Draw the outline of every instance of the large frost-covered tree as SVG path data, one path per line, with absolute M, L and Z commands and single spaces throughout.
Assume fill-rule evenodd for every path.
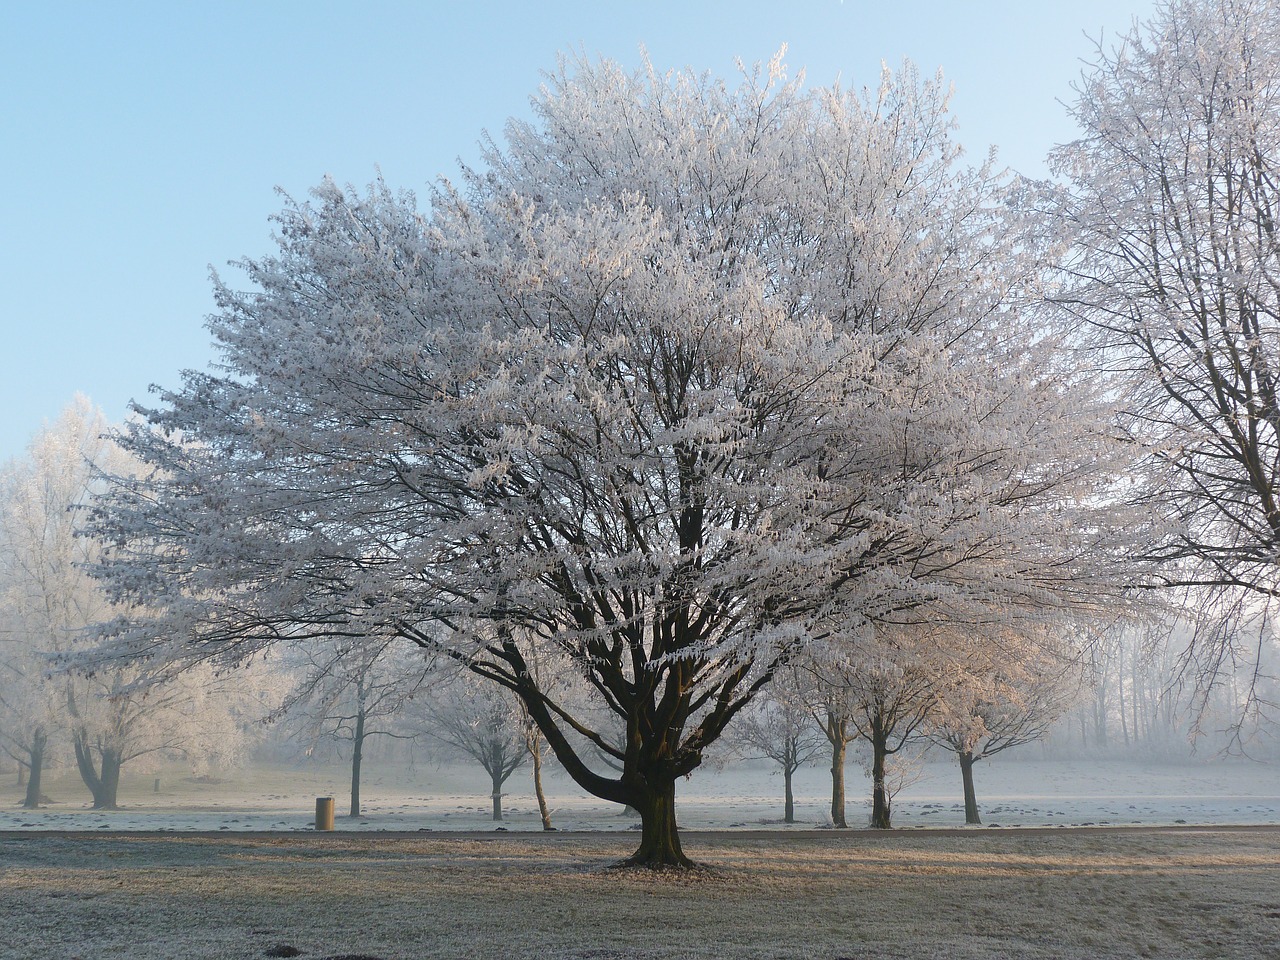
M 1280 170 L 1280 7 L 1269 0 L 1170 0 L 1112 47 L 1102 47 L 1080 82 L 1074 111 L 1082 136 L 1053 155 L 1057 170 L 1072 181 L 1046 225 L 1074 241 L 1060 300 L 1095 328 L 1103 362 L 1130 406 L 1124 425 L 1149 457 L 1141 487 L 1165 520 L 1149 557 L 1163 562 L 1159 578 L 1177 585 L 1226 589 L 1240 611 L 1251 613 L 1277 596 L 1277 556 L 1280 551 L 1280 249 L 1275 228 Z M 1236 630 L 1206 634 L 1209 665 L 1224 661 Z
M 529 122 L 512 121 L 479 168 L 437 188 L 429 212 L 378 183 L 363 196 L 327 183 L 280 214 L 278 254 L 241 263 L 249 289 L 217 283 L 218 313 L 209 320 L 223 363 L 164 394 L 122 441 L 156 473 L 117 487 L 96 516 L 108 556 L 99 571 L 118 599 L 147 598 L 154 617 L 118 623 L 103 654 L 236 659 L 283 638 L 404 636 L 451 658 L 518 695 L 566 771 L 591 794 L 637 809 L 643 828 L 634 864 L 687 864 L 675 826 L 675 786 L 799 645 L 885 642 L 925 621 L 1015 624 L 1045 608 L 1084 603 L 1102 578 L 1109 524 L 1097 516 L 1111 456 L 1088 385 L 1065 366 L 1054 337 L 1021 308 L 1037 268 L 1023 234 L 1002 214 L 1005 184 L 988 165 L 967 168 L 957 158 L 944 85 L 905 68 L 871 91 L 807 90 L 775 61 L 732 86 L 712 77 L 570 60 L 546 80 Z M 596 702 L 579 709 L 528 665 L 554 661 L 583 678 Z

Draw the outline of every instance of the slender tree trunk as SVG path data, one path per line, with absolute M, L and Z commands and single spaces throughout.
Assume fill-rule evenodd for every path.
M 1109 736 L 1107 714 L 1107 702 L 1106 681 L 1098 686 L 1097 694 L 1094 703 L 1095 743 L 1098 748 L 1105 748 L 1109 746 Z
M 41 793 L 41 784 L 44 755 L 47 742 L 47 735 L 44 730 L 40 729 L 33 734 L 31 746 L 29 752 L 29 763 L 25 765 L 20 764 L 20 770 L 26 769 L 30 771 L 23 805 L 24 809 L 33 810 L 39 808 Z
M 1132 718 L 1135 742 L 1150 744 L 1151 734 L 1148 712 L 1150 701 L 1149 695 L 1144 678 L 1139 675 L 1136 664 L 1132 675 L 1131 702 Z
M 847 747 L 847 738 L 846 734 L 848 721 L 844 718 L 828 714 L 827 732 L 832 748 L 831 778 L 832 782 L 831 820 L 835 828 L 847 828 L 845 809 L 846 804 L 845 781 L 845 771 Z
M 959 751 L 958 755 L 962 777 L 964 797 L 966 824 L 973 825 L 981 825 L 973 775 L 974 758 L 971 751 Z
M 365 713 L 362 707 L 357 710 L 355 726 L 353 734 L 353 748 L 351 770 L 350 801 L 350 811 L 349 816 L 353 818 L 360 816 L 361 804 L 360 792 L 363 743 L 365 736 Z
M 23 787 L 27 782 L 27 778 L 28 764 L 27 764 L 19 760 L 18 764 L 17 787 Z
M 877 735 L 872 738 L 873 761 L 872 766 L 873 794 L 873 806 L 870 827 L 877 829 L 889 829 L 891 825 L 891 815 L 890 802 L 885 783 L 887 755 L 888 757 L 887 744 L 884 738 Z
M 534 788 L 544 831 L 552 831 L 556 829 L 552 823 L 549 809 L 542 782 L 542 754 L 540 736 L 534 735 L 527 738 L 527 742 L 532 761 Z
M 1118 710 L 1121 723 L 1121 729 L 1124 745 L 1127 747 L 1130 743 L 1130 739 L 1124 688 L 1123 675 L 1121 674 L 1117 681 Z
M 503 784 L 501 758 L 496 756 L 490 768 L 492 790 L 491 794 L 492 802 L 492 821 L 503 821 L 502 804 L 502 790 Z
M 691 860 L 684 855 L 679 837 L 675 808 L 675 781 L 670 777 L 667 783 L 659 788 L 633 800 L 631 805 L 640 813 L 642 824 L 642 838 L 640 847 L 633 855 L 623 862 L 622 866 L 641 866 L 653 868 L 672 867 L 689 867 L 693 865 Z
M 793 787 L 793 780 L 794 766 L 787 764 L 783 766 L 784 778 L 784 823 L 791 824 L 795 822 Z
M 781 764 L 784 777 L 784 823 L 791 824 L 795 822 L 794 811 L 793 778 L 794 773 L 798 766 L 799 747 L 794 736 L 786 736 Z

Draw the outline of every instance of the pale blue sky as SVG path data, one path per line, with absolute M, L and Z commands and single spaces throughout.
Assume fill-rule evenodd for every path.
M 735 58 L 764 61 L 785 41 L 792 73 L 803 66 L 810 84 L 874 85 L 883 59 L 895 66 L 905 55 L 928 74 L 941 67 L 953 85 L 961 139 L 977 158 L 993 143 L 1008 166 L 1041 176 L 1046 151 L 1075 134 L 1061 104 L 1100 32 L 1112 36 L 1152 10 L 1152 0 L 979 0 L 728 2 L 411 2 L 407 0 L 195 2 L 11 0 L 0 11 L 0 172 L 4 186 L 0 279 L 0 461 L 21 453 L 29 437 L 81 390 L 119 420 L 131 397 L 146 399 L 149 383 L 177 386 L 182 368 L 203 368 L 212 357 L 203 318 L 212 308 L 207 269 L 271 250 L 269 216 L 281 206 L 274 187 L 300 195 L 326 175 L 363 186 L 380 170 L 392 188 L 424 189 L 437 175 L 454 173 L 457 158 L 473 159 L 481 130 L 499 133 L 506 117 L 521 113 L 559 50 L 578 49 L 637 65 L 642 43 L 658 68 L 687 66 L 730 76 Z

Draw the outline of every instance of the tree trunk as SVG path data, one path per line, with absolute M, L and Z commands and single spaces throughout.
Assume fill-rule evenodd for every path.
M 42 730 L 37 730 L 33 735 L 29 755 L 29 762 L 25 767 L 20 763 L 20 770 L 29 768 L 26 793 L 23 805 L 24 809 L 33 810 L 38 808 L 40 803 L 42 771 L 45 749 L 47 742 L 47 734 Z
M 101 795 L 95 797 L 95 808 L 113 810 L 118 808 L 118 790 L 122 764 L 119 750 L 103 750 L 102 757 Z
M 355 728 L 353 735 L 353 747 L 351 771 L 350 800 L 350 811 L 349 816 L 353 818 L 360 816 L 361 803 L 360 792 L 363 743 L 365 736 L 365 714 L 363 709 L 358 709 L 356 716 Z
M 542 766 L 542 752 L 540 739 L 535 738 L 528 741 L 532 760 L 534 788 L 544 831 L 556 830 L 552 823 L 549 809 L 545 795 L 541 776 Z
M 973 774 L 974 758 L 971 751 L 959 751 L 958 755 L 962 775 L 965 809 L 966 825 L 981 825 L 974 784 Z
M 501 768 L 495 765 L 491 771 L 492 797 L 492 817 L 493 821 L 503 821 L 502 804 L 502 792 L 503 780 L 501 776 Z
M 795 822 L 793 788 L 793 779 L 794 767 L 788 764 L 784 766 L 784 823 L 791 824 Z
M 1138 659 L 1135 655 L 1132 667 L 1132 682 L 1131 699 L 1133 714 L 1134 741 L 1150 741 L 1149 699 L 1145 691 L 1139 696 L 1140 685 L 1142 681 L 1139 671 Z M 1138 726 L 1141 718 L 1141 728 Z
M 829 720 L 828 734 L 832 747 L 832 760 L 831 767 L 832 787 L 831 818 L 833 826 L 837 828 L 847 828 L 845 812 L 845 771 L 847 744 L 846 732 L 847 720 L 831 716 Z
M 1109 745 L 1109 737 L 1107 715 L 1107 699 L 1106 682 L 1105 677 L 1103 682 L 1099 684 L 1094 702 L 1095 746 L 1106 749 Z
M 1118 711 L 1121 724 L 1123 741 L 1125 746 L 1128 747 L 1130 743 L 1130 739 L 1125 699 L 1123 676 L 1119 676 L 1117 682 Z
M 119 749 L 100 748 L 101 770 L 96 767 L 93 756 L 93 746 L 81 735 L 77 734 L 74 738 L 74 746 L 78 769 L 93 798 L 92 809 L 118 809 L 118 787 L 122 763 Z
M 73 738 L 73 744 L 78 769 L 83 781 L 91 793 L 95 801 L 95 808 L 98 794 L 100 781 L 92 756 L 92 748 L 81 734 L 77 733 Z
M 876 736 L 872 738 L 873 761 L 872 766 L 873 794 L 873 806 L 870 827 L 877 829 L 889 829 L 891 825 L 891 817 L 890 802 L 885 783 L 887 755 L 888 757 L 887 744 L 883 738 Z
M 631 805 L 639 812 L 642 822 L 642 838 L 640 847 L 633 855 L 622 862 L 621 866 L 641 866 L 651 868 L 676 867 L 684 868 L 693 866 L 692 861 L 684 855 L 679 838 L 675 807 L 675 779 L 671 779 L 657 790 L 636 798 Z

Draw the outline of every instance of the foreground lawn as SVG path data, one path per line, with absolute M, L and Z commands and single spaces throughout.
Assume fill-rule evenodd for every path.
M 1198 831 L 1083 831 L 845 834 L 769 837 L 736 834 L 689 834 L 685 850 L 713 870 L 694 878 L 612 871 L 607 865 L 630 852 L 637 838 L 628 835 L 380 836 L 375 834 L 182 836 L 8 834 L 0 837 L 0 956 L 30 958 L 303 958 L 461 958 L 621 960 L 632 958 L 989 958 L 1218 957 L 1235 959 L 1280 957 L 1280 831 L 1254 829 Z

